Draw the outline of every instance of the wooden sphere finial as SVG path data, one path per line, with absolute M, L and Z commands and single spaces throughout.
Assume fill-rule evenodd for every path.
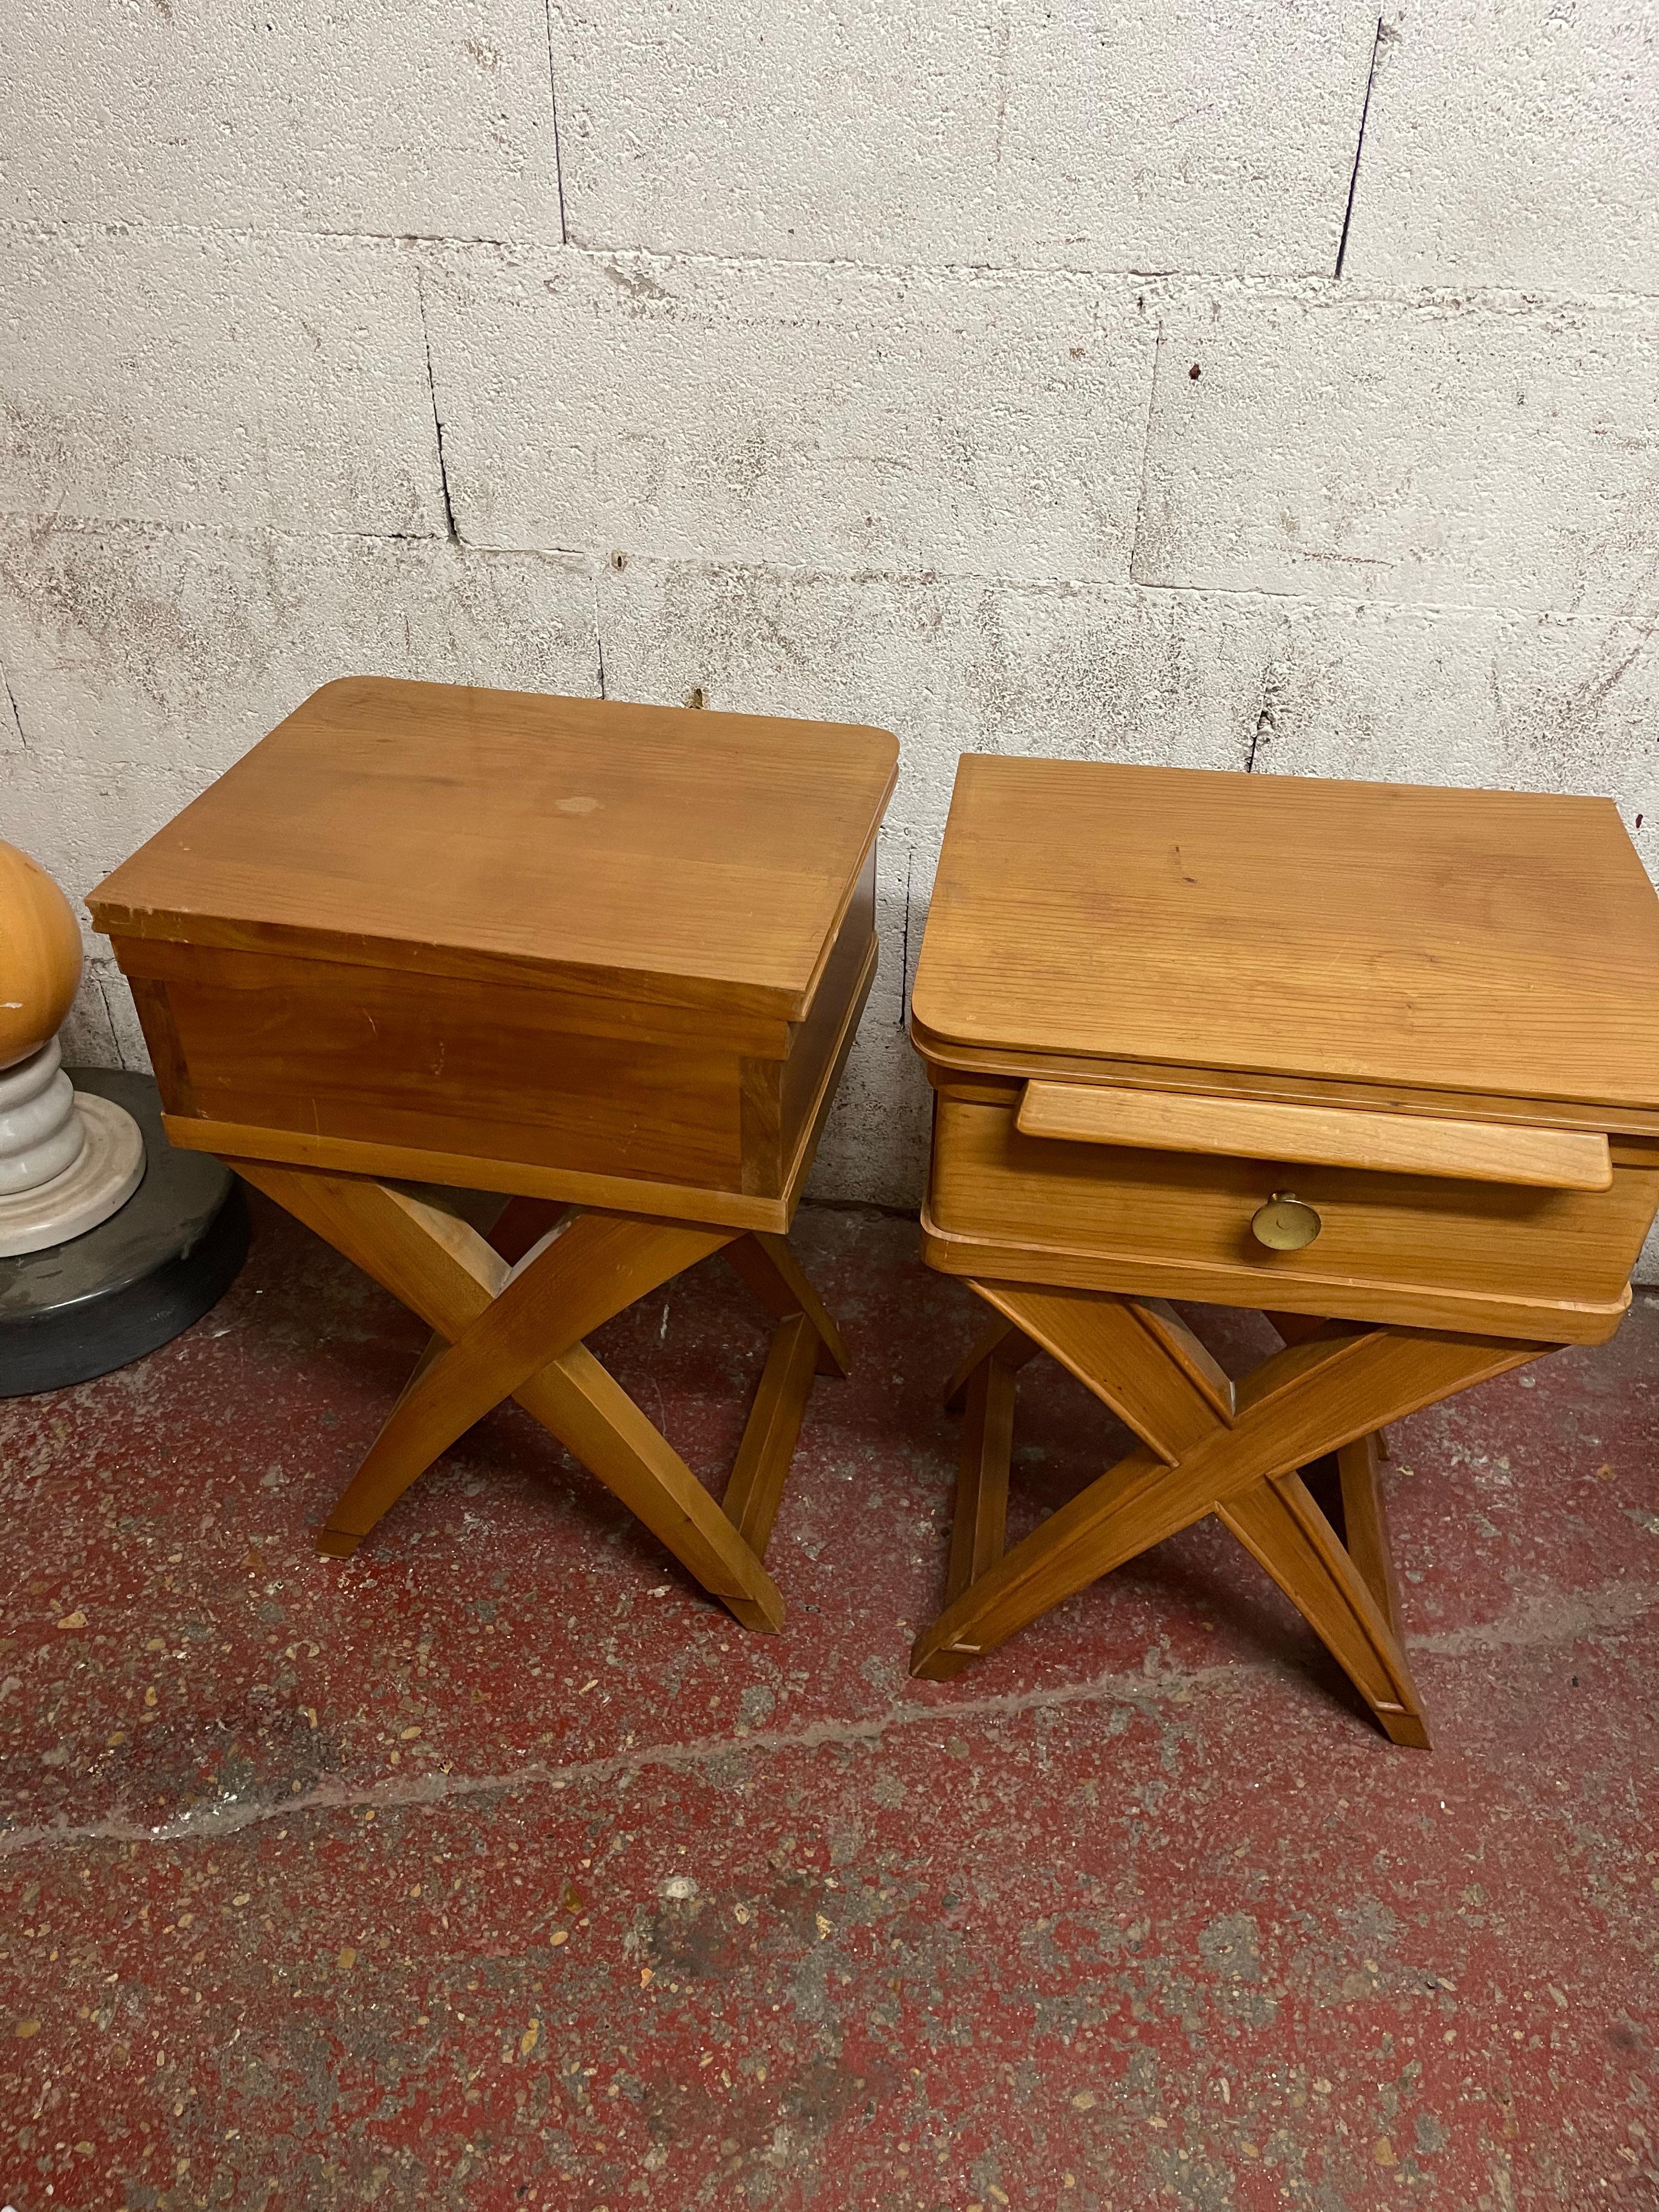
M 82 939 L 69 901 L 46 872 L 18 848 L 0 842 L 0 1069 L 34 1053 L 55 1036 L 72 1005 L 82 967 Z

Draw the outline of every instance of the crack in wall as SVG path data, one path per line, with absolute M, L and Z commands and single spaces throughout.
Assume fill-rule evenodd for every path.
M 569 237 L 562 167 L 552 18 L 552 0 L 544 0 L 544 27 L 547 44 L 550 93 L 556 187 L 562 245 L 569 246 Z
M 1133 586 L 1138 585 L 1149 468 L 1152 452 L 1158 372 L 1165 339 L 1164 327 L 1161 317 L 1157 324 L 1151 368 L 1140 474 L 1127 570 L 1128 583 Z
M 898 1027 L 902 1031 L 907 1026 L 911 973 L 909 957 L 912 893 L 915 854 L 913 849 L 907 851 L 902 937 L 902 963 Z
M 1277 635 L 1263 668 L 1257 714 L 1249 736 L 1244 773 L 1256 772 L 1260 748 L 1271 744 L 1279 733 L 1281 717 L 1290 700 L 1286 687 L 1288 672 L 1292 681 L 1297 665 L 1294 635 L 1281 617 L 1276 623 Z
M 1246 774 L 1255 773 L 1259 747 L 1265 742 L 1270 742 L 1277 733 L 1279 698 L 1274 665 L 1270 660 L 1263 673 L 1261 699 L 1255 725 L 1250 735 L 1248 753 L 1244 766 Z
M 103 1006 L 109 1029 L 111 1041 L 119 1066 L 126 1072 L 138 1073 L 148 1073 L 148 1062 L 134 1059 L 126 1048 L 122 1035 L 125 1024 L 117 1021 L 116 1005 L 111 995 L 112 988 L 120 988 L 118 980 L 95 968 L 90 971 L 90 979 Z
M 1363 100 L 1360 120 L 1334 274 L 1335 278 L 1342 277 L 1372 91 L 1379 56 L 1386 34 L 1383 19 L 1378 16 Z
M 10 686 L 9 674 L 3 665 L 0 665 L 0 693 L 3 696 L 20 750 L 27 753 L 31 750 L 23 726 L 15 693 Z
M 444 428 L 438 407 L 423 283 L 417 271 L 416 293 L 428 394 L 434 427 L 447 538 L 452 544 L 460 544 L 452 500 L 444 441 Z
M 1268 702 L 1264 695 L 1249 743 L 1244 769 L 1247 774 L 1255 773 L 1258 748 L 1265 738 L 1270 738 L 1275 726 Z

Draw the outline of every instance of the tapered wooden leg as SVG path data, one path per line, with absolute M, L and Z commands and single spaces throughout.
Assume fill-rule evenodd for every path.
M 1218 1515 L 1297 1606 L 1350 1676 L 1386 1734 L 1396 1743 L 1427 1749 L 1430 1741 L 1423 1710 L 1395 1627 L 1297 1474 L 1250 1484 L 1218 1504 Z
M 1251 1377 L 1241 1395 L 1238 1435 L 1218 1429 L 1175 1470 L 1163 1467 L 1149 1449 L 1130 1456 L 1011 1553 L 916 1640 L 912 1670 L 941 1680 L 1060 1600 L 1208 1510 L 1218 1492 L 1239 1486 L 1277 1461 L 1291 1469 L 1339 1442 L 1332 1426 L 1352 1424 L 1364 1392 L 1395 1417 L 1537 1355 L 1540 1348 L 1418 1333 L 1345 1331 L 1331 1324 L 1317 1341 L 1280 1355 Z
M 782 1321 L 774 1339 L 726 1493 L 723 1510 L 758 1557 L 764 1558 L 811 1386 L 822 1342 L 809 1316 L 798 1313 Z
M 481 1219 L 473 1221 L 495 1250 L 512 1267 L 571 1208 L 560 1202 L 516 1197 L 503 1203 L 492 1227 Z M 447 1348 L 447 1340 L 434 1331 L 404 1387 L 398 1405 L 408 1396 L 432 1363 Z
M 1376 1465 L 1390 1457 L 1387 1431 L 1383 1426 L 1344 1449 L 1364 1456 L 1350 1459 L 1341 1478 L 1345 1524 L 1352 1547 L 1352 1528 L 1347 1526 L 1350 1483 L 1361 1480 L 1360 1468 L 1369 1469 L 1370 1501 L 1357 1497 L 1362 1528 L 1361 1542 L 1366 1541 L 1364 1528 L 1370 1528 L 1372 1545 L 1379 1544 L 1393 1610 L 1390 1615 L 1398 1634 L 1398 1597 L 1382 1500 L 1376 1484 Z M 1304 1342 L 1326 1325 L 1318 1316 L 1273 1310 L 1266 1314 L 1288 1346 Z M 1380 1584 L 1363 1568 L 1382 1602 Z
M 739 1278 L 780 1322 L 724 1499 L 725 1510 L 758 1555 L 764 1556 L 815 1374 L 845 1377 L 851 1365 L 840 1331 L 782 1236 L 754 1231 L 726 1244 L 726 1255 Z
M 976 1370 L 995 1353 L 1009 1369 L 1017 1369 L 1038 1353 L 1042 1347 L 1005 1317 L 1000 1316 L 976 1341 L 948 1382 L 941 1396 L 946 1411 L 959 1413 L 966 1403 L 969 1387 Z
M 775 1316 L 781 1320 L 802 1313 L 811 1321 L 817 1340 L 815 1349 L 817 1371 L 824 1375 L 849 1375 L 851 1364 L 837 1328 L 782 1236 L 753 1231 L 727 1243 L 725 1256 L 746 1285 Z
M 968 1383 L 947 1581 L 946 1602 L 951 1602 L 1003 1557 L 1017 1378 L 1015 1366 L 995 1352 L 975 1367 Z
M 1540 1355 L 1543 1346 L 1433 1332 L 1331 1322 L 1262 1364 L 1238 1389 L 1233 1426 L 1216 1419 L 1171 1467 L 1146 1444 L 1063 1507 L 951 1602 L 912 1648 L 912 1673 L 943 1680 L 1088 1583 L 1261 1483 L 1297 1478 L 1292 1504 L 1306 1496 L 1297 1469 L 1425 1405 Z M 1358 1655 L 1352 1598 L 1358 1589 L 1376 1620 L 1362 1622 L 1394 1639 L 1394 1630 L 1351 1561 L 1339 1578 L 1343 1606 L 1329 1596 L 1329 1578 L 1303 1571 L 1299 1584 L 1319 1607 L 1313 1623 L 1346 1667 Z M 1003 1307 L 1036 1334 L 1042 1325 L 1042 1298 L 1023 1289 Z M 1318 1547 L 1300 1520 L 1302 1551 Z M 1289 1552 L 1293 1538 L 1283 1534 L 1276 1558 Z M 1335 1536 L 1320 1515 L 1317 1522 L 1333 1544 Z M 1407 1710 L 1404 1695 L 1382 1700 Z
M 1384 1499 L 1380 1481 L 1380 1435 L 1375 1431 L 1340 1448 L 1336 1455 L 1340 1489 L 1345 1540 L 1349 1554 L 1397 1638 L 1401 1635 L 1400 1596 Z
M 710 1594 L 720 1598 L 744 1626 L 776 1631 L 784 1620 L 783 1600 L 762 1563 L 672 1447 L 585 1346 L 577 1346 L 561 1360 L 538 1371 L 518 1393 L 520 1402 L 639 1518 Z
M 749 1626 L 775 1628 L 782 1619 L 782 1600 L 760 1560 L 680 1457 L 580 1342 L 521 1379 L 512 1394 L 643 1521 L 698 1581 Z M 237 1161 L 238 1171 L 310 1226 L 406 1304 L 452 1346 L 458 1346 L 501 1294 L 511 1270 L 476 1229 L 434 1203 L 398 1188 L 310 1170 Z
M 1208 1506 L 1159 1510 L 1162 1492 L 1172 1472 L 1145 1446 L 1065 1505 L 954 1599 L 912 1645 L 910 1674 L 939 1681 L 954 1677 L 975 1656 L 995 1648 L 1025 1625 L 1140 1550 L 1200 1516 Z
M 721 1232 L 631 1222 L 615 1217 L 586 1214 L 511 1271 L 499 1292 L 459 1340 L 441 1354 L 399 1401 L 331 1514 L 319 1544 L 331 1556 L 347 1554 L 411 1483 L 464 1432 L 539 1368 L 561 1355 L 607 1319 L 725 1243 Z

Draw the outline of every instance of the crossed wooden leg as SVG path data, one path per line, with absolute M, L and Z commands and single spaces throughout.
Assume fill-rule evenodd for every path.
M 1398 1638 L 1401 1636 L 1400 1599 L 1379 1465 L 1389 1456 L 1385 1427 L 1347 1443 L 1327 1458 L 1335 1474 L 1343 1542 Z M 1270 1310 L 1267 1316 L 1286 1344 L 1300 1344 L 1324 1326 L 1316 1316 Z
M 428 1322 L 435 1335 L 318 1540 L 324 1554 L 346 1556 L 412 1481 L 481 1416 L 513 1395 L 641 1519 L 708 1591 L 751 1627 L 777 1628 L 783 1601 L 761 1564 L 815 1371 L 847 1372 L 841 1338 L 781 1238 L 511 1200 L 489 1240 L 441 1194 L 252 1161 L 236 1161 L 237 1170 L 373 1276 Z M 601 1323 L 709 1254 L 722 1248 L 780 1322 L 722 1509 L 581 1340 Z
M 946 1680 L 1051 1607 L 1153 1544 L 1215 1511 L 1301 1610 L 1352 1680 L 1387 1735 L 1401 1744 L 1428 1745 L 1424 1713 L 1401 1647 L 1398 1600 L 1377 1475 L 1378 1436 L 1387 1423 L 1540 1355 L 1549 1346 L 1361 1323 L 1322 1322 L 1257 1368 L 1237 1390 L 1171 1310 L 1154 1301 L 1000 1283 L 972 1284 L 1002 1318 L 952 1379 L 947 1396 L 968 1404 L 946 1607 L 912 1647 L 912 1674 Z M 1141 1445 L 1004 1555 L 1003 1531 L 1016 1363 L 1040 1347 L 1062 1361 L 1141 1438 Z M 1346 1539 L 1345 1546 L 1304 1484 L 1300 1470 L 1331 1453 L 1336 1455 Z

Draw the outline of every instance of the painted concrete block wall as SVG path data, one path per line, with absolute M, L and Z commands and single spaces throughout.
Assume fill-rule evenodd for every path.
M 353 669 L 881 722 L 902 736 L 902 776 L 881 852 L 882 969 L 815 1182 L 821 1194 L 911 1202 L 925 1156 L 927 1097 L 902 1027 L 956 757 L 965 748 L 1608 793 L 1659 872 L 1659 20 L 1631 0 L 1448 0 L 1433 9 L 1357 0 L 972 0 L 921 9 L 885 1 L 307 0 L 251 16 L 193 0 L 93 0 L 64 21 L 21 8 L 0 15 L 0 61 L 14 118 L 0 149 L 0 823 L 80 893 L 319 682 Z M 137 1060 L 143 1046 L 106 946 L 92 939 L 73 1042 L 88 1059 Z
M 1329 270 L 1336 251 L 1377 18 L 1371 0 L 1149 0 L 1132 9 L 1081 0 L 959 0 L 959 4 L 906 7 L 893 0 L 832 0 L 793 9 L 757 0 L 702 4 L 646 0 L 580 0 L 554 10 L 570 240 L 586 247 L 633 243 L 653 252 L 868 264 L 1255 273 Z
M 442 535 L 445 515 L 427 371 L 416 268 L 356 240 L 284 235 L 261 240 L 199 231 L 97 231 L 77 226 L 30 230 L 8 240 L 0 322 L 9 435 L 0 463 L 0 508 L 8 513 L 327 532 L 361 531 L 387 537 Z

